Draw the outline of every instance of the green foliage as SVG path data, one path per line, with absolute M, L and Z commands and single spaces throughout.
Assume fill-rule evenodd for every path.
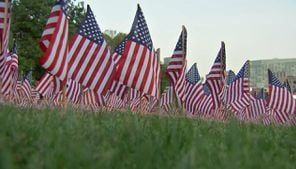
M 123 41 L 126 36 L 126 34 L 124 33 L 119 33 L 113 38 L 108 35 L 109 34 L 103 33 L 103 35 L 104 37 L 111 49 L 112 54 L 113 53 L 115 49 L 120 43 L 121 42 Z
M 296 168 L 296 135 L 295 128 L 278 127 L 255 125 L 243 125 L 234 121 L 227 124 L 202 121 L 195 119 L 179 118 L 175 117 L 145 116 L 135 115 L 128 112 L 122 113 L 100 113 L 96 114 L 82 113 L 75 113 L 70 110 L 63 116 L 56 110 L 18 109 L 1 105 L 0 114 L 0 168 L 13 168 L 17 169 L 36 168 L 126 168 L 137 168 L 146 169 L 159 168 L 163 169 L 170 168 L 201 168 L 205 169 L 222 168 L 232 169 L 257 168 L 267 169 L 280 168 Z
M 39 48 L 38 43 L 45 25 L 51 9 L 55 1 L 56 0 L 14 0 L 12 5 L 12 19 L 11 30 L 10 47 L 12 43 L 12 39 L 17 39 L 18 49 L 19 62 L 21 73 L 26 72 L 32 68 L 33 68 L 35 77 L 40 77 L 44 70 L 39 66 L 38 61 L 42 54 Z M 69 29 L 70 35 L 73 35 L 79 22 L 84 15 L 85 11 L 82 3 L 75 3 L 76 0 L 71 0 L 69 4 L 70 4 L 70 18 Z

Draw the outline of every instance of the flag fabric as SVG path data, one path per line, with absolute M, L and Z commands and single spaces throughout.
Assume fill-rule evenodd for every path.
M 36 89 L 43 97 L 49 92 L 51 88 L 50 88 L 53 83 L 53 78 L 54 78 L 51 74 L 47 73 L 45 73 L 40 80 L 36 88 Z
M 245 112 L 247 119 L 251 120 L 252 121 L 258 121 L 259 123 L 260 118 L 264 116 L 267 112 L 267 108 L 266 99 L 264 91 L 264 89 L 261 89 L 259 93 L 256 96 L 250 95 L 250 103 L 248 107 L 246 108 L 246 112 Z
M 231 70 L 230 69 L 227 73 L 226 80 L 226 84 L 229 85 L 233 82 L 236 76 L 236 74 Z
M 105 103 L 103 96 L 94 91 L 87 88 L 85 88 L 82 95 L 80 102 L 81 106 L 88 109 L 90 108 L 93 112 L 96 109 L 98 109 L 106 104 Z
M 122 83 L 115 79 L 114 80 L 111 87 L 110 92 L 113 93 L 120 98 L 123 98 L 125 94 L 128 90 L 128 87 Z M 122 57 L 126 42 L 127 42 L 127 38 L 125 38 L 115 49 L 115 50 L 112 56 L 112 59 L 115 65 L 116 65 L 116 69 L 118 69 L 118 65 L 121 58 Z
M 71 41 L 70 46 L 70 50 L 68 56 L 69 63 L 68 68 L 69 72 L 68 77 L 88 88 L 101 95 L 106 95 L 112 84 L 115 71 L 115 65 L 113 61 L 111 56 L 110 51 L 101 31 L 96 21 L 93 13 L 90 7 L 88 5 L 86 15 L 84 19 L 80 25 L 77 32 L 74 37 Z
M 250 104 L 250 96 L 249 77 L 249 70 L 250 64 L 249 66 L 249 61 L 246 61 L 246 62 L 240 70 L 236 76 L 230 84 L 228 88 L 227 93 L 226 104 L 231 106 L 236 115 L 241 115 L 242 111 Z
M 213 98 L 210 90 L 208 84 L 204 83 L 206 84 L 203 84 L 203 95 L 199 102 L 196 104 L 194 112 L 193 116 L 194 115 L 200 115 L 206 117 L 212 116 L 211 115 L 213 111 Z
M 225 76 L 226 58 L 225 46 L 224 42 L 221 42 L 221 47 L 213 65 L 209 73 L 206 77 L 206 82 L 211 92 L 211 96 L 213 97 L 213 107 L 214 109 L 218 109 L 221 105 L 222 101 L 223 101 L 220 95 L 223 90 L 223 88 L 225 84 Z
M 160 102 L 160 106 L 162 109 L 163 110 L 166 112 L 170 112 L 172 110 L 173 100 L 174 90 L 173 86 L 168 86 L 164 91 L 161 96 Z
M 184 64 L 176 83 L 174 86 L 177 97 L 177 99 L 181 102 L 179 103 L 180 105 L 178 106 L 183 107 L 181 104 L 183 104 L 186 98 L 185 92 L 186 88 L 186 79 L 185 81 L 186 77 L 185 78 L 186 74 L 186 68 L 187 64 L 186 63 Z
M 11 17 L 11 0 L 6 1 L 4 0 L 0 0 L 0 81 L 2 77 L 6 60 L 8 46 L 10 29 Z
M 141 99 L 143 95 L 138 90 L 134 89 L 130 89 L 130 107 L 132 111 L 136 111 L 141 102 Z
M 67 83 L 66 94 L 67 99 L 72 103 L 74 104 L 78 104 L 79 102 L 79 101 L 81 94 L 82 90 L 80 89 L 82 88 L 80 84 L 75 81 L 74 81 L 70 79 L 69 79 Z
M 275 110 L 276 116 L 277 116 L 280 123 L 284 123 L 288 122 L 291 114 L 295 114 L 295 101 L 292 94 L 286 86 L 282 84 L 278 78 L 274 75 L 272 71 L 268 69 L 269 85 L 269 96 L 268 107 Z
M 58 0 L 53 7 L 50 14 L 48 19 L 39 44 L 40 47 L 43 52 L 43 56 L 39 61 L 40 65 L 53 75 L 59 78 L 63 81 L 67 78 L 67 67 L 68 37 L 68 24 L 67 11 L 68 7 L 66 2 L 63 0 Z
M 31 71 L 30 70 L 24 78 L 24 79 L 23 83 L 22 88 L 25 93 L 26 96 L 29 101 L 33 100 L 32 99 L 32 88 L 30 80 L 29 82 L 29 77 L 31 73 Z
M 185 107 L 186 111 L 190 114 L 194 114 L 196 110 L 195 111 L 195 107 L 202 97 L 204 93 L 203 86 L 201 82 L 200 76 L 197 68 L 196 63 L 195 63 L 186 74 L 186 89 L 185 94 L 186 98 L 185 103 Z
M 127 40 L 120 60 L 118 64 L 117 75 L 117 80 L 123 84 L 129 87 L 137 90 L 141 93 L 157 97 L 158 93 L 158 76 L 156 72 L 158 65 L 158 60 L 155 54 L 152 41 L 150 35 L 142 10 L 138 4 L 138 7 L 134 21 L 130 33 L 126 36 Z
M 13 95 L 14 88 L 15 88 L 18 76 L 18 58 L 16 46 L 16 42 L 14 40 L 14 44 L 12 49 L 9 55 L 6 59 L 5 65 L 4 67 L 4 71 L 2 79 L 2 85 L 1 92 L 2 92 L 4 96 L 11 95 L 9 96 Z
M 184 26 L 181 34 L 182 35 L 180 35 L 172 56 L 168 64 L 168 66 L 166 72 L 166 73 L 174 87 L 175 86 L 179 78 L 182 73 L 186 59 L 187 40 L 187 32 Z

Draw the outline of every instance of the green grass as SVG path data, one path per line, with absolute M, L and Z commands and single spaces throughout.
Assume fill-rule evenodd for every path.
M 236 169 L 251 168 L 255 169 L 296 168 L 296 128 L 278 127 L 240 124 L 234 120 L 227 124 L 182 118 L 134 115 L 130 113 L 103 113 L 93 114 L 68 112 L 63 116 L 56 110 L 21 109 L 0 105 L 0 168 L 39 169 L 43 168 L 52 169 L 67 168 L 71 169 L 80 168 L 86 169 L 125 168 L 130 169 L 134 168 L 147 169 L 157 168 L 161 169 L 182 168 L 195 168 L 208 169 L 219 168 Z

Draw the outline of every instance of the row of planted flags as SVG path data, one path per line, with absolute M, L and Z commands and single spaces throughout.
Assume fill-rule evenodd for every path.
M 236 75 L 231 71 L 226 72 L 226 58 L 225 45 L 223 41 L 213 65 L 204 82 L 202 82 L 195 63 L 187 72 L 186 50 L 187 44 L 187 33 L 184 26 L 172 56 L 166 70 L 166 74 L 169 78 L 170 84 L 161 95 L 160 90 L 160 70 L 159 53 L 154 48 L 143 13 L 139 5 L 130 32 L 116 48 L 114 53 L 110 52 L 108 45 L 101 32 L 90 6 L 87 7 L 87 11 L 75 34 L 68 44 L 68 27 L 67 4 L 62 0 L 57 1 L 52 9 L 40 40 L 40 48 L 44 52 L 39 64 L 47 71 L 34 88 L 30 81 L 30 72 L 22 81 L 18 80 L 18 59 L 15 42 L 11 51 L 7 52 L 11 20 L 10 1 L 2 1 L 0 3 L 0 15 L 1 51 L 0 59 L 1 97 L 8 102 L 23 106 L 61 106 L 67 104 L 77 108 L 95 111 L 100 109 L 111 110 L 130 110 L 139 112 L 170 113 L 174 112 L 185 113 L 189 116 L 224 121 L 234 117 L 244 121 L 268 124 L 274 123 L 291 125 L 295 124 L 295 101 L 288 83 L 283 83 L 268 69 L 269 83 L 269 92 L 262 90 L 256 93 L 250 91 L 249 80 L 249 62 L 247 61 Z

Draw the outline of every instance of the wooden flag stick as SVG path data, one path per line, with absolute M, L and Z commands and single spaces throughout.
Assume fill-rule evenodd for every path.
M 67 106 L 66 90 L 67 88 L 67 79 L 66 82 L 62 82 L 66 84 L 63 85 L 62 94 L 62 106 L 65 112 L 66 112 Z
M 187 31 L 184 25 L 182 27 L 182 44 L 183 56 L 184 60 L 183 61 L 183 65 L 186 64 L 187 47 L 186 44 L 187 44 L 186 41 Z M 180 99 L 180 102 L 182 103 L 180 103 L 182 107 L 182 110 L 181 110 L 184 115 L 185 113 L 185 106 L 182 102 Z M 185 75 L 186 73 L 186 68 L 184 74 Z M 177 100 L 179 101 L 179 99 Z

